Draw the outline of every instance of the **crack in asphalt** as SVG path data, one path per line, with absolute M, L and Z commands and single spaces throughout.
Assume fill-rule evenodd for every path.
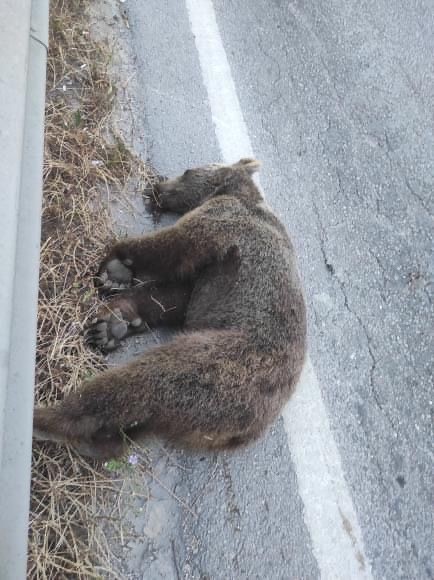
M 378 363 L 372 344 L 372 340 L 368 332 L 366 325 L 358 313 L 350 307 L 344 281 L 340 278 L 328 257 L 326 249 L 326 242 L 327 236 L 324 225 L 320 217 L 318 207 L 312 198 L 312 206 L 315 214 L 319 229 L 319 236 L 320 248 L 324 263 L 328 272 L 337 283 L 344 300 L 344 305 L 347 311 L 356 319 L 358 326 L 362 329 L 365 339 L 366 348 L 370 359 L 369 371 L 369 385 L 374 401 L 393 431 L 395 437 L 398 437 L 398 430 L 393 419 L 389 415 L 380 399 L 377 386 L 376 387 L 375 373 L 377 369 Z
M 401 165 L 393 156 L 393 149 L 391 145 L 388 133 L 386 130 L 384 134 L 385 138 L 384 140 L 385 146 L 384 150 L 389 162 L 390 168 L 392 173 L 400 175 L 400 176 L 405 184 L 408 191 L 412 196 L 416 200 L 419 202 L 421 208 L 432 218 L 432 214 L 428 207 L 426 206 L 426 202 L 422 196 L 418 193 L 415 190 L 411 184 L 408 177 L 405 173 Z M 394 168 L 396 169 L 394 172 Z

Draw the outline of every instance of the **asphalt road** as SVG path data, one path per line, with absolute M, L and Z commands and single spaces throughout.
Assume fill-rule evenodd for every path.
M 250 141 L 256 156 L 262 160 L 261 184 L 269 203 L 284 221 L 295 242 L 308 299 L 310 354 L 363 539 L 365 554 L 374 578 L 421 579 L 434 577 L 433 472 L 433 315 L 434 47 L 434 6 L 431 0 L 345 0 L 315 1 L 215 0 L 213 4 L 220 34 Z M 182 502 L 154 483 L 144 519 L 136 521 L 143 540 L 131 547 L 128 578 L 271 579 L 349 578 L 337 567 L 333 576 L 324 566 L 306 514 L 309 503 L 322 502 L 325 497 L 301 493 L 295 456 L 282 420 L 256 446 L 236 454 L 205 457 L 153 450 L 154 466 L 160 479 Z M 181 0 L 128 0 L 123 6 L 129 25 L 127 36 L 136 57 L 139 91 L 135 100 L 136 122 L 145 137 L 147 155 L 162 174 L 174 175 L 188 167 L 222 159 L 222 152 L 206 76 L 191 27 L 192 2 Z

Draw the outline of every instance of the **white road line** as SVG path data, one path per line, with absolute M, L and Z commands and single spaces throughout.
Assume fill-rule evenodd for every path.
M 291 453 L 297 474 L 300 495 L 304 504 L 304 519 L 312 540 L 314 553 L 323 579 L 372 579 L 370 566 L 365 554 L 361 531 L 344 475 L 338 450 L 332 433 L 316 375 L 308 358 L 295 394 L 283 413 L 284 424 Z M 212 0 L 185 0 L 192 31 L 194 36 L 204 82 L 207 91 L 216 134 L 224 161 L 233 162 L 242 157 L 254 155 L 223 44 L 220 36 Z

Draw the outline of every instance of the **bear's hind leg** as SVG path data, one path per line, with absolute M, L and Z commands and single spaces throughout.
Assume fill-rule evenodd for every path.
M 139 435 L 153 434 L 180 444 L 200 448 L 220 448 L 250 440 L 263 424 L 268 412 L 251 387 L 249 370 L 254 361 L 249 353 L 248 342 L 243 332 L 235 330 L 206 330 L 179 335 L 169 342 L 153 348 L 124 366 L 109 370 L 88 380 L 75 392 L 67 395 L 61 403 L 53 407 L 36 409 L 34 416 L 34 438 L 70 443 L 83 453 L 101 458 L 121 453 L 124 434 L 134 439 Z
M 33 436 L 35 440 L 70 444 L 82 455 L 100 460 L 121 456 L 125 449 L 125 438 L 119 429 L 107 429 L 97 417 L 87 415 L 79 416 L 70 415 L 67 405 L 60 405 L 53 407 L 35 409 L 33 423 Z

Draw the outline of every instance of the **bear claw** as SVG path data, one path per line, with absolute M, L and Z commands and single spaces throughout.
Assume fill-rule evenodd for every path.
M 133 273 L 130 267 L 132 264 L 132 260 L 126 258 L 123 262 L 116 258 L 109 261 L 99 273 L 97 277 L 97 284 L 103 290 L 120 290 L 128 288 L 132 285 L 133 277 Z
M 126 319 L 119 308 L 110 309 L 104 307 L 104 311 L 97 317 L 93 319 L 85 332 L 85 340 L 88 345 L 98 348 L 104 351 L 108 351 L 113 350 L 119 346 L 122 339 L 135 332 L 142 326 L 142 318 L 136 317 L 131 321 Z

